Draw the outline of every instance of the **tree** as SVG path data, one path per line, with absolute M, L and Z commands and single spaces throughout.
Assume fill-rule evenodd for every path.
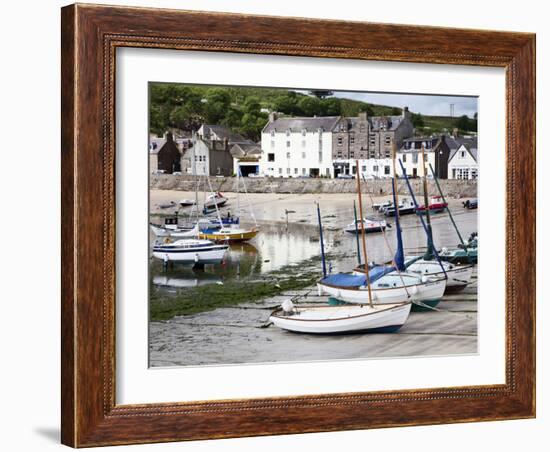
M 455 128 L 456 126 L 459 130 L 468 131 L 473 131 L 477 129 L 475 122 L 466 115 L 463 115 L 457 119 L 455 123 Z
M 302 114 L 301 110 L 298 106 L 298 101 L 296 93 L 292 91 L 288 91 L 288 92 L 279 96 L 274 99 L 272 106 L 274 110 L 285 114 L 292 115 L 297 115 Z
M 298 105 L 300 109 L 305 116 L 309 116 L 322 115 L 323 113 L 322 108 L 322 104 L 318 97 L 314 97 L 305 96 L 299 100 Z
M 417 128 L 424 127 L 424 120 L 421 114 L 419 113 L 411 113 L 411 121 L 414 127 Z
M 231 104 L 231 99 L 227 89 L 219 88 L 210 88 L 206 93 L 206 103 L 204 109 L 205 120 L 211 124 L 218 124 L 223 119 Z
M 396 116 L 400 115 L 402 114 L 402 110 L 400 108 L 396 107 L 392 107 L 391 114 L 391 115 Z
M 333 98 L 327 98 L 322 100 L 322 106 L 323 114 L 329 116 L 337 116 L 341 115 L 341 106 L 339 98 L 331 97 Z

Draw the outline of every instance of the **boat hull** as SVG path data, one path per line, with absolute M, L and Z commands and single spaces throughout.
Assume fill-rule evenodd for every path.
M 202 232 L 199 234 L 199 238 L 204 239 L 210 240 L 218 243 L 221 242 L 228 242 L 233 243 L 245 241 L 253 239 L 257 235 L 259 231 L 254 229 L 253 230 L 241 232 L 233 232 L 229 233 L 215 232 L 210 233 Z
M 223 259 L 228 248 L 226 245 L 217 245 L 212 247 L 201 249 L 162 249 L 162 247 L 155 247 L 153 250 L 153 257 L 168 262 L 175 262 L 191 264 L 213 264 L 220 263 Z
M 353 306 L 332 306 L 297 308 L 295 315 L 287 315 L 280 309 L 271 315 L 270 320 L 276 326 L 285 330 L 298 333 L 321 334 L 378 333 L 387 333 L 396 331 L 407 321 L 411 308 L 411 303 L 406 302 L 385 307 Z
M 445 279 L 440 278 L 439 279 L 418 284 L 408 284 L 396 287 L 382 288 L 371 288 L 372 303 L 376 305 L 399 303 L 414 300 L 422 301 L 427 300 L 438 300 L 442 297 L 446 287 Z M 333 298 L 354 304 L 364 304 L 369 303 L 369 292 L 367 286 L 349 288 L 340 286 L 334 286 L 321 282 L 317 283 L 318 290 L 320 295 L 326 294 Z
M 445 293 L 449 293 L 458 292 L 464 289 L 470 282 L 474 265 L 455 265 L 447 263 L 444 263 L 447 276 L 447 281 L 445 291 Z M 437 261 L 429 261 L 419 260 L 407 267 L 407 271 L 434 278 L 444 278 L 445 274 Z

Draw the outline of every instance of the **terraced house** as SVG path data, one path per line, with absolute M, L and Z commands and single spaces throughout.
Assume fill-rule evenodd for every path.
M 263 128 L 261 141 L 262 155 L 260 162 L 260 172 L 266 176 L 281 177 L 336 177 L 356 174 L 356 160 L 359 160 L 360 172 L 367 177 L 391 177 L 391 154 L 394 141 L 399 150 L 404 139 L 413 135 L 414 131 L 407 106 L 400 116 L 368 116 L 366 112 L 362 112 L 356 117 L 329 116 L 321 117 L 279 117 L 272 112 L 267 125 Z

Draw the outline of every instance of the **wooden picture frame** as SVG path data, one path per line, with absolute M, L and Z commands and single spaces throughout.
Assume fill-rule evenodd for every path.
M 75 447 L 267 435 L 535 417 L 535 34 L 413 26 L 152 9 L 83 5 L 76 4 L 62 8 L 62 413 L 62 443 Z M 115 402 L 115 141 L 115 50 L 119 47 L 138 47 L 409 62 L 501 67 L 506 69 L 506 189 L 506 384 L 499 385 L 335 394 L 308 396 L 119 406 Z

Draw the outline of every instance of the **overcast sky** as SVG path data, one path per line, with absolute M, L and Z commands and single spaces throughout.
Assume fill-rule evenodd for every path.
M 408 94 L 397 94 L 356 92 L 334 91 L 334 97 L 346 98 L 363 101 L 370 103 L 384 105 L 399 107 L 408 106 L 410 111 L 427 115 L 433 115 L 450 116 L 450 105 L 454 103 L 454 116 L 457 117 L 465 114 L 471 118 L 477 111 L 477 97 L 449 96 Z

